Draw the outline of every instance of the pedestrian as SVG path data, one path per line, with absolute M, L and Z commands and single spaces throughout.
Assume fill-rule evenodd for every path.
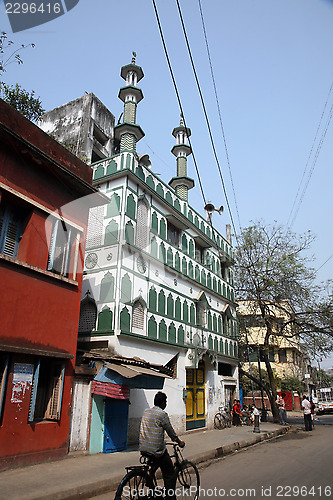
M 312 423 L 311 408 L 311 404 L 307 396 L 305 395 L 303 396 L 302 405 L 304 417 L 305 431 L 312 431 Z
M 277 404 L 279 410 L 280 420 L 282 425 L 287 425 L 287 416 L 285 404 L 285 399 L 286 395 L 283 391 L 282 394 L 277 396 L 276 404 Z
M 310 397 L 311 411 L 312 428 L 314 431 L 315 426 L 314 424 L 315 408 L 315 403 L 313 401 L 312 397 Z
M 139 440 L 139 449 L 141 453 L 148 453 L 154 456 L 154 464 L 156 469 L 160 467 L 162 472 L 166 494 L 164 498 L 167 500 L 175 500 L 175 490 L 176 478 L 174 472 L 174 466 L 166 447 L 164 439 L 164 433 L 166 432 L 172 441 L 177 442 L 180 447 L 185 447 L 185 442 L 179 439 L 170 422 L 168 414 L 164 411 L 167 404 L 167 395 L 160 391 L 156 393 L 154 400 L 154 406 L 145 410 L 141 422 Z
M 241 412 L 241 408 L 240 401 L 235 399 L 234 402 L 232 410 L 232 422 L 234 426 L 240 426 L 241 424 L 241 418 L 240 420 Z

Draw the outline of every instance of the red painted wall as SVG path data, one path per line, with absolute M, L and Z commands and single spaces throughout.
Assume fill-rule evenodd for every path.
M 7 387 L 0 426 L 0 469 L 23 463 L 32 463 L 56 457 L 68 452 L 74 359 L 67 359 L 60 420 L 28 423 L 31 387 L 27 387 L 20 402 L 15 401 L 12 390 L 14 363 L 34 363 L 36 356 L 22 352 L 23 348 L 68 353 L 75 357 L 76 350 L 81 290 L 84 248 L 88 211 L 88 206 L 69 213 L 66 209 L 67 203 L 94 192 L 91 186 L 92 173 L 90 168 L 0 99 L 0 182 L 51 210 L 62 209 L 62 215 L 82 227 L 76 283 L 69 283 L 57 276 L 46 272 L 51 225 L 46 212 L 28 204 L 29 214 L 16 259 L 0 258 L 0 281 L 2 288 L 0 307 L 0 344 L 16 349 L 21 352 L 12 352 Z M 11 197 L 10 193 L 0 185 L 0 197 Z M 8 135 L 7 128 L 13 132 Z M 25 141 L 32 144 L 32 149 Z M 20 199 L 14 196 L 15 202 Z

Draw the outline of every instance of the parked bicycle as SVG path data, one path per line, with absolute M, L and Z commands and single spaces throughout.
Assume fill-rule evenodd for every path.
M 141 452 L 140 461 L 142 465 L 126 467 L 127 473 L 121 481 L 116 492 L 115 500 L 150 500 L 156 498 L 161 498 L 161 491 L 163 488 L 159 485 L 155 474 L 157 469 L 154 460 L 154 455 L 147 452 Z M 175 493 L 178 500 L 187 499 L 194 500 L 198 500 L 200 481 L 199 473 L 195 464 L 183 458 L 181 451 L 177 443 L 165 443 L 173 446 L 174 452 L 171 456 L 174 462 L 176 482 Z
M 220 406 L 219 409 L 214 418 L 214 427 L 217 429 L 223 429 L 227 427 L 231 427 L 232 425 L 232 418 L 231 413 L 229 408 L 227 407 Z

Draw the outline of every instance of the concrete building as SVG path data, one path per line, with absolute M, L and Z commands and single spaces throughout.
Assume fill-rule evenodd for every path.
M 113 115 L 93 93 L 86 93 L 84 96 L 45 113 L 42 118 L 39 124 L 40 128 L 60 142 L 74 154 L 88 163 L 92 163 L 111 156 L 114 152 L 115 147 L 113 134 L 115 119 Z
M 299 337 L 293 330 L 292 324 L 288 324 L 284 329 L 283 335 L 281 335 L 280 330 L 281 325 L 287 324 L 293 315 L 293 311 L 288 303 L 281 303 L 281 307 L 277 307 L 271 306 L 271 316 L 274 334 L 270 339 L 269 358 L 273 370 L 276 375 L 282 379 L 288 377 L 295 377 L 304 382 L 305 378 L 305 374 L 310 373 L 310 361 L 308 356 L 301 345 Z M 248 343 L 250 350 L 250 361 L 258 364 L 258 352 L 260 357 L 260 349 L 263 347 L 266 330 L 264 323 L 259 311 L 249 302 L 240 300 L 238 303 L 238 313 L 242 316 L 247 329 Z M 261 358 L 261 368 L 265 370 L 265 365 Z M 244 362 L 244 368 L 248 369 L 248 364 Z
M 212 427 L 214 416 L 220 404 L 228 402 L 234 395 L 238 395 L 238 367 L 237 324 L 234 299 L 231 237 L 225 238 L 203 217 L 192 208 L 188 200 L 188 191 L 194 187 L 194 182 L 187 174 L 187 157 L 192 153 L 187 141 L 191 132 L 182 122 L 172 131 L 175 141 L 172 151 L 176 158 L 175 175 L 167 185 L 153 172 L 148 155 L 138 155 L 136 148 L 144 133 L 136 120 L 137 107 L 144 96 L 138 85 L 144 74 L 133 58 L 132 62 L 121 69 L 121 76 L 126 82 L 119 92 L 119 97 L 124 103 L 123 121 L 115 126 L 114 137 L 119 144 L 119 152 L 93 165 L 93 185 L 110 198 L 108 206 L 91 209 L 89 218 L 78 345 L 80 352 L 94 363 L 93 355 L 98 355 L 105 363 L 93 380 L 85 384 L 85 391 L 92 391 L 91 419 L 87 410 L 87 424 L 90 430 L 86 445 L 90 452 L 113 451 L 106 442 L 110 432 L 115 436 L 125 431 L 128 443 L 137 442 L 139 425 L 144 409 L 152 404 L 156 389 L 152 376 L 143 386 L 110 365 L 110 354 L 143 361 L 170 369 L 173 377 L 165 377 L 164 388 L 168 396 L 168 412 L 177 432 L 198 428 Z M 96 381 L 102 382 L 106 394 L 111 383 L 130 388 L 128 398 L 131 405 L 120 410 L 116 396 L 107 398 L 93 389 Z M 122 416 L 117 422 L 110 417 L 117 404 Z
M 83 262 L 89 208 L 94 204 L 105 203 L 106 199 L 91 185 L 92 173 L 90 168 L 10 106 L 0 99 L 0 278 L 3 288 L 0 310 L 0 468 L 52 459 L 66 454 L 68 450 L 73 380 L 77 342 L 77 328 L 80 308 Z

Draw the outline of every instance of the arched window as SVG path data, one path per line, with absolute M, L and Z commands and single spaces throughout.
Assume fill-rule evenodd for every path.
M 148 224 L 149 224 L 148 213 L 148 207 L 146 203 L 143 199 L 138 200 L 137 216 L 137 220 L 136 241 L 136 246 L 141 249 L 146 249 L 148 242 L 149 229 Z
M 135 328 L 143 330 L 144 328 L 144 317 L 145 313 L 144 309 L 144 305 L 138 299 L 133 305 L 132 323 L 132 327 Z
M 95 300 L 87 296 L 81 302 L 79 322 L 79 332 L 90 332 L 95 329 L 96 325 L 97 315 L 97 308 Z

